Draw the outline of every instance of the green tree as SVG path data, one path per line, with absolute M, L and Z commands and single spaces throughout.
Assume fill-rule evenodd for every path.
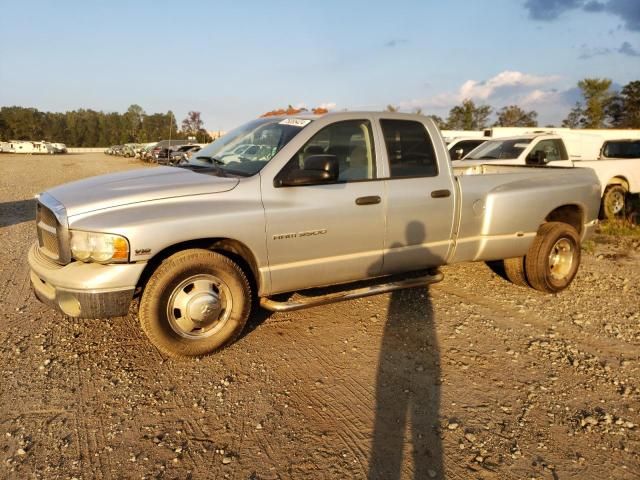
M 607 112 L 615 98 L 615 93 L 610 90 L 612 82 L 610 79 L 602 78 L 587 78 L 578 82 L 578 86 L 581 91 L 585 103 L 578 102 L 563 122 L 563 126 L 571 126 L 576 129 L 579 126 L 585 128 L 603 128 L 607 126 Z
M 507 127 L 538 127 L 537 117 L 538 115 L 536 111 L 525 111 L 516 105 L 504 106 L 498 113 L 498 118 L 494 126 Z
M 181 129 L 185 134 L 195 136 L 199 131 L 203 129 L 203 122 L 201 119 L 201 112 L 195 111 L 189 111 L 186 118 L 182 122 Z
M 583 107 L 580 102 L 576 102 L 575 106 L 571 110 L 567 117 L 562 121 L 562 127 L 569 128 L 584 128 L 585 120 L 585 115 Z
M 136 104 L 132 104 L 124 115 L 124 118 L 127 129 L 127 143 L 132 142 L 137 142 L 141 141 L 141 136 L 142 126 L 145 114 L 143 108 Z
M 607 111 L 607 115 L 611 124 L 616 127 L 625 128 L 640 128 L 640 81 L 635 80 L 624 86 L 619 94 L 615 96 L 608 106 Z
M 488 123 L 488 119 L 492 112 L 492 108 L 488 105 L 478 106 L 470 99 L 466 99 L 459 105 L 452 108 L 449 113 L 446 126 L 450 130 L 480 130 L 486 128 Z

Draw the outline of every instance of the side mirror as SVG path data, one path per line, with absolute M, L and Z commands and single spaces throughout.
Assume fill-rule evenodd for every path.
M 540 150 L 531 154 L 527 157 L 526 164 L 531 165 L 547 165 L 548 161 L 546 152 Z
M 276 178 L 273 185 L 277 187 L 286 186 L 295 186 L 312 185 L 333 183 L 338 180 L 339 172 L 339 164 L 336 155 L 329 155 L 324 154 L 320 155 L 313 155 L 304 160 L 304 169 L 291 170 Z

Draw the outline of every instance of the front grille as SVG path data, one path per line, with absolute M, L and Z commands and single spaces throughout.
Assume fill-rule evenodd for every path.
M 71 260 L 71 255 L 69 241 L 69 233 L 66 209 L 61 203 L 46 192 L 39 195 L 36 210 L 36 221 L 38 242 L 41 253 L 57 263 L 61 265 L 67 265 Z
M 41 195 L 36 208 L 36 221 L 38 244 L 42 254 L 59 264 L 64 265 L 71 261 L 69 245 L 69 235 L 66 218 L 66 212 L 63 206 L 54 199 L 45 193 Z M 58 212 L 58 216 L 53 212 Z
M 40 235 L 41 242 L 40 247 L 44 250 L 51 254 L 52 258 L 59 259 L 59 245 L 57 235 L 54 234 L 47 231 L 41 230 Z
M 42 221 L 46 225 L 55 228 L 58 226 L 58 222 L 55 216 L 49 209 L 38 203 L 38 208 L 39 220 Z
M 46 255 L 56 260 L 60 259 L 60 248 L 58 236 L 59 223 L 53 213 L 47 208 L 38 202 L 37 206 L 36 219 L 38 242 L 40 247 Z

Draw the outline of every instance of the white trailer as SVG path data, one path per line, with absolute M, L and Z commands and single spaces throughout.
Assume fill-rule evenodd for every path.
M 50 143 L 42 141 L 20 141 L 12 140 L 9 143 L 9 153 L 30 154 L 47 154 L 54 153 L 54 150 Z

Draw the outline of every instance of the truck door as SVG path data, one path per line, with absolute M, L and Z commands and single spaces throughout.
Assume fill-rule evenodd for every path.
M 440 171 L 432 140 L 424 124 L 418 121 L 390 119 L 381 119 L 380 124 L 386 148 L 386 155 L 389 166 L 389 178 L 385 181 L 387 194 L 386 228 L 384 252 L 383 273 L 389 274 L 411 270 L 416 270 L 444 264 L 450 247 L 455 214 L 453 177 L 449 168 L 444 171 Z
M 262 178 L 262 194 L 266 218 L 267 248 L 273 293 L 291 291 L 317 286 L 353 281 L 377 275 L 381 272 L 384 235 L 384 182 L 378 180 L 372 120 L 364 119 L 334 122 L 315 134 L 294 156 L 286 165 L 281 173 L 291 169 L 300 169 L 308 158 L 315 155 L 333 155 L 339 161 L 339 178 L 337 183 L 299 186 L 276 186 L 272 178 Z

